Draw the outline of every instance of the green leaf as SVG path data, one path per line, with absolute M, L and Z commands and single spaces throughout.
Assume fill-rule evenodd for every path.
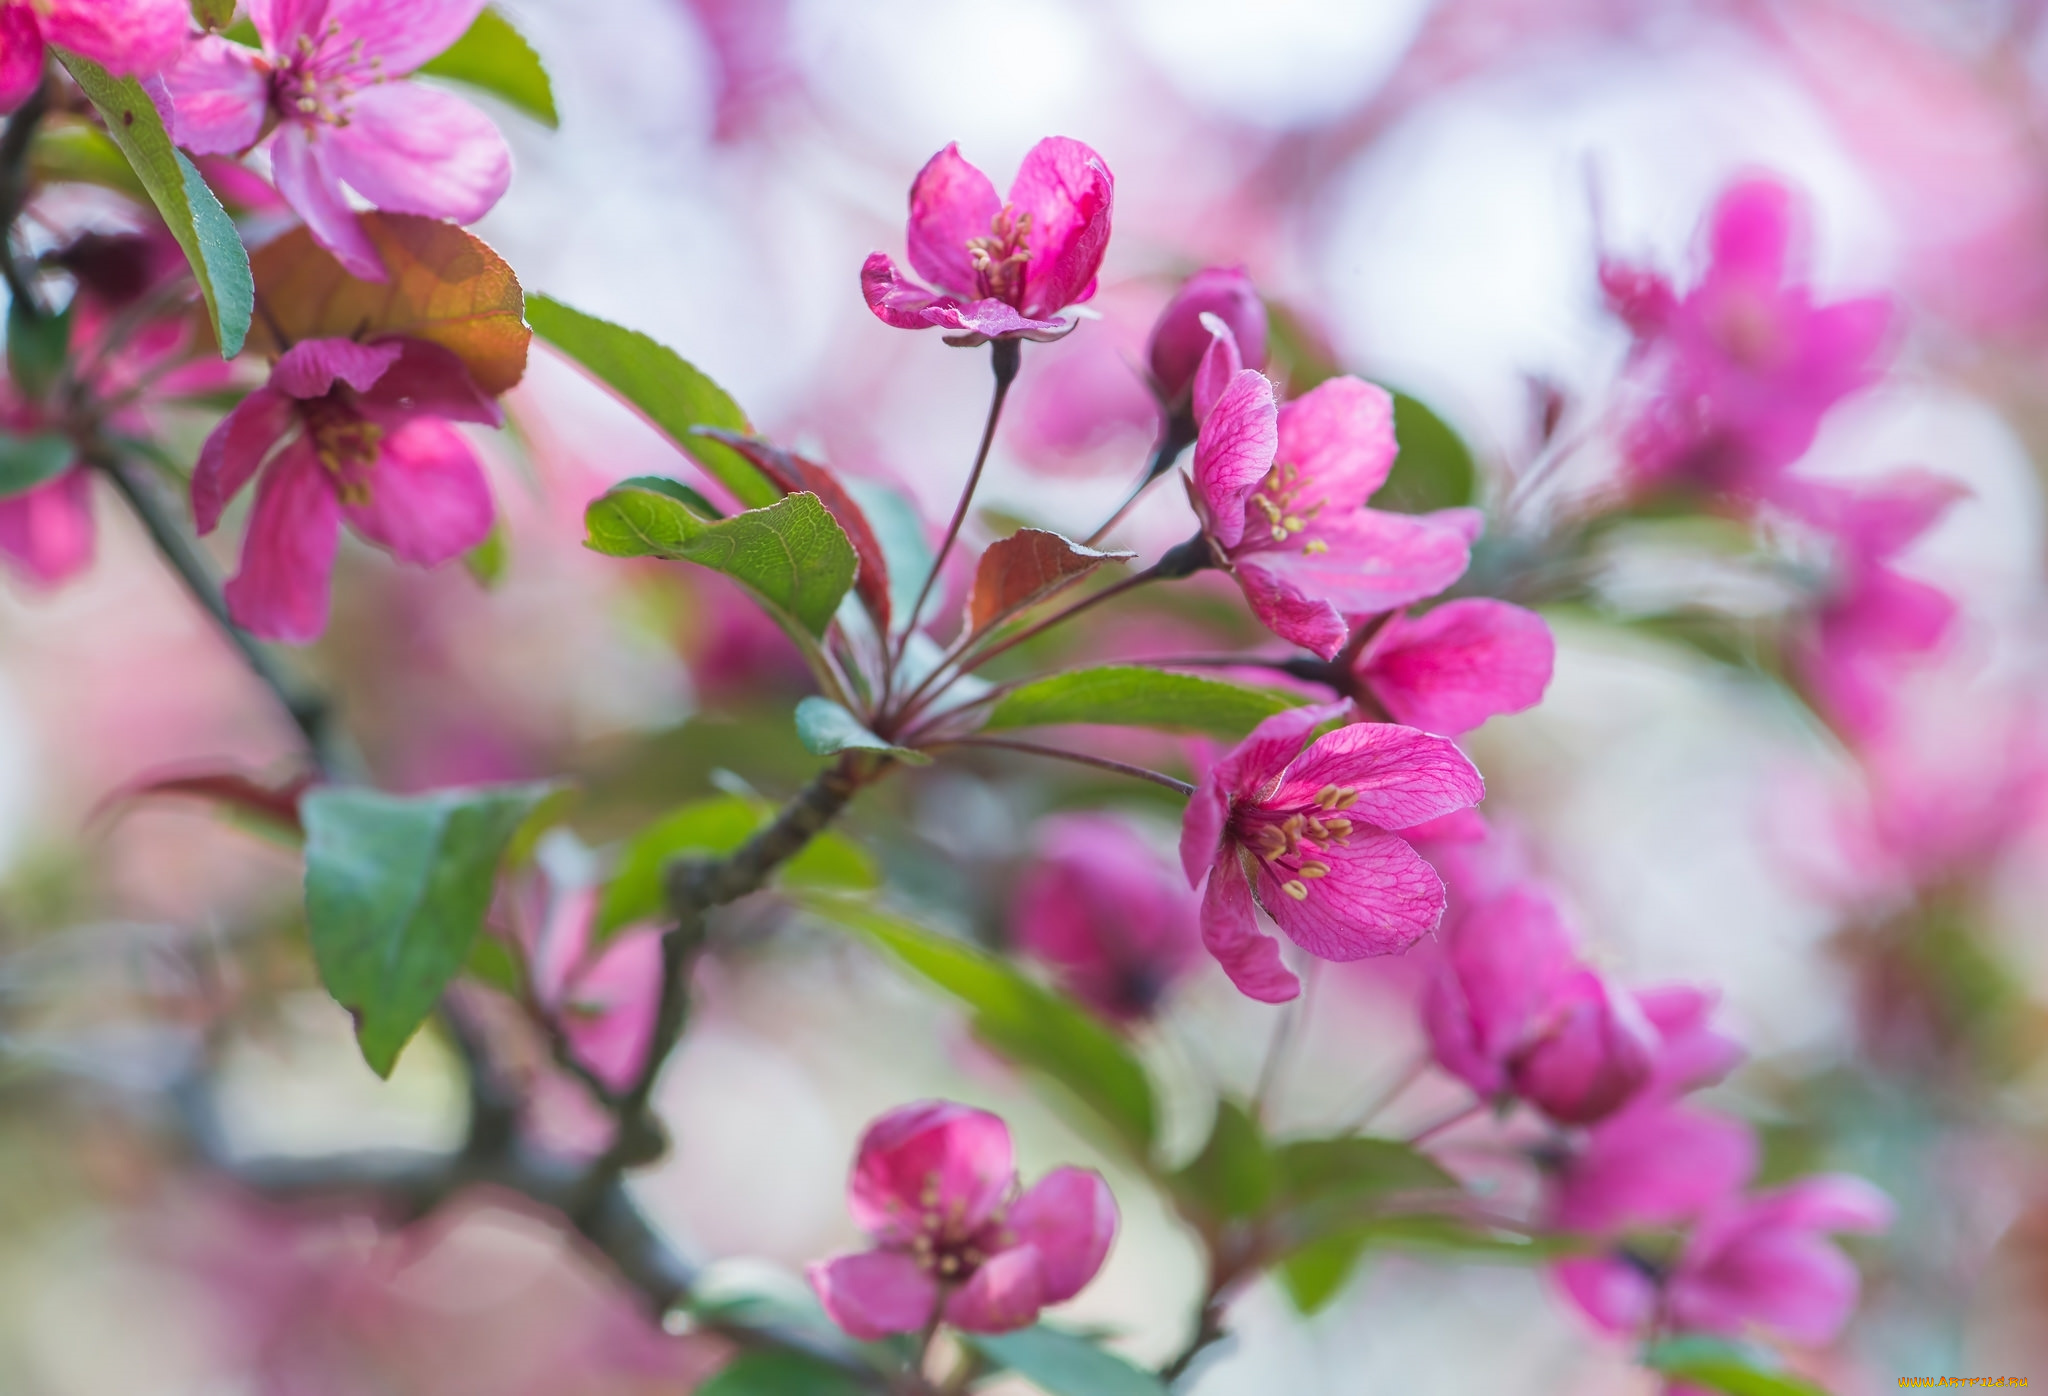
M 1292 1252 L 1276 1268 L 1277 1277 L 1298 1311 L 1304 1315 L 1312 1315 L 1328 1305 L 1342 1290 L 1366 1251 L 1369 1241 L 1365 1235 L 1354 1231 L 1337 1233 L 1316 1239 Z
M 1269 1151 L 1258 1123 L 1236 1102 L 1226 1099 L 1219 1101 L 1211 1133 L 1200 1154 L 1173 1178 L 1179 1193 L 1208 1215 L 1226 1220 L 1255 1216 L 1264 1211 L 1274 1196 L 1278 1175 L 1273 1154 Z
M 1156 1127 L 1156 1106 L 1150 1080 L 1119 1039 L 1091 1015 L 1071 1001 L 1029 979 L 1001 959 L 958 940 L 931 931 L 862 901 L 816 896 L 805 903 L 826 918 L 863 934 L 920 976 L 969 1007 L 975 1033 L 996 1052 L 1059 1083 L 1140 1160 L 1148 1158 Z
M 417 69 L 417 73 L 457 81 L 503 99 L 517 109 L 552 128 L 560 125 L 550 79 L 536 51 L 495 5 L 482 11 L 469 29 L 452 46 Z
M 743 1353 L 696 1389 L 697 1396 L 862 1396 L 873 1389 L 872 1385 L 835 1366 L 797 1352 L 763 1351 Z
M 809 696 L 800 701 L 795 711 L 795 721 L 799 737 L 806 749 L 816 755 L 826 756 L 850 749 L 884 752 L 912 764 L 928 764 L 932 758 L 922 752 L 894 745 L 870 730 L 846 706 L 818 696 Z
M 1703 1336 L 1686 1336 L 1658 1342 L 1645 1357 L 1645 1365 L 1677 1381 L 1739 1396 L 1828 1396 L 1823 1388 L 1783 1371 L 1774 1354 L 1745 1344 Z
M 813 494 L 792 494 L 771 505 L 721 520 L 705 519 L 672 494 L 630 483 L 616 486 L 587 506 L 588 548 L 610 556 L 649 556 L 694 562 L 733 577 L 754 592 L 787 628 L 797 627 L 814 639 L 822 635 L 852 584 L 857 566 L 856 554 L 842 529 Z
M 1456 1180 L 1433 1160 L 1405 1142 L 1356 1136 L 1291 1141 L 1274 1149 L 1281 1195 L 1292 1206 L 1335 1198 L 1352 1198 L 1396 1192 L 1458 1187 Z
M 751 508 L 772 504 L 781 493 L 742 455 L 717 440 L 692 435 L 693 427 L 718 427 L 745 434 L 753 431 L 740 408 L 716 383 L 670 349 L 644 335 L 579 311 L 547 296 L 533 294 L 524 303 L 531 328 L 621 398 L 726 486 L 741 503 Z
M 1043 725 L 1084 723 L 1152 728 L 1167 731 L 1203 733 L 1233 740 L 1241 738 L 1264 719 L 1301 704 L 1302 699 L 1279 691 L 1251 688 L 1203 677 L 1137 666 L 1109 666 L 1059 674 L 1022 685 L 996 703 L 985 726 L 990 730 Z
M 660 915 L 666 904 L 663 880 L 667 863 L 684 854 L 721 855 L 734 851 L 774 816 L 771 807 L 728 794 L 684 805 L 642 831 L 624 846 L 612 877 L 603 890 L 596 921 L 596 934 L 600 939 L 631 923 Z M 785 886 L 861 891 L 878 887 L 881 878 L 867 854 L 844 835 L 827 829 L 779 869 L 776 881 Z
M 504 522 L 501 516 L 495 521 L 485 540 L 464 554 L 462 560 L 466 569 L 478 584 L 488 590 L 495 589 L 502 579 L 509 560 L 510 551 Z
M 1399 452 L 1387 480 L 1371 499 L 1372 507 L 1409 514 L 1473 504 L 1477 493 L 1477 471 L 1470 448 L 1444 420 L 1418 399 L 1390 388 L 1394 401 L 1394 423 Z
M 31 169 L 38 183 L 86 183 L 108 188 L 139 201 L 147 201 L 150 195 L 121 151 L 101 128 L 82 117 L 50 117 L 37 127 L 30 152 Z
M 78 54 L 59 49 L 55 53 L 104 118 L 108 135 L 124 154 L 189 261 L 207 305 L 223 358 L 239 354 L 250 327 L 255 295 L 249 259 L 236 228 L 192 163 L 174 147 L 153 102 L 134 78 L 114 78 L 103 67 Z
M 401 1049 L 431 1012 L 447 985 L 466 963 L 491 900 L 498 864 L 524 821 L 556 787 L 536 784 L 398 796 L 359 788 L 325 787 L 308 792 L 300 806 L 306 830 L 306 904 L 315 959 L 326 988 L 355 1018 L 358 1041 L 367 1062 L 380 1076 L 388 1076 Z
M 680 501 L 705 518 L 719 520 L 726 517 L 725 513 L 697 490 L 679 481 L 663 476 L 635 476 L 619 483 L 621 487 L 627 486 L 651 490 L 665 494 Z
M 0 435 L 0 498 L 12 498 L 46 483 L 64 473 L 76 459 L 76 448 L 68 438 L 54 433 L 43 433 L 26 437 Z
M 190 7 L 193 19 L 203 29 L 217 32 L 229 24 L 233 19 L 237 6 L 236 0 L 191 0 Z
M 486 934 L 477 936 L 464 967 L 464 972 L 473 979 L 510 996 L 517 997 L 523 993 L 523 976 L 518 959 L 504 941 L 495 936 Z
M 17 387 L 30 399 L 39 401 L 47 397 L 62 370 L 69 351 L 73 318 L 71 306 L 55 315 L 33 313 L 23 301 L 11 300 L 8 307 L 6 352 L 9 372 Z
M 1167 1389 L 1159 1378 L 1079 1335 L 1041 1324 L 1002 1335 L 965 1335 L 968 1342 L 995 1363 L 1022 1376 L 1052 1396 L 1165 1396 Z

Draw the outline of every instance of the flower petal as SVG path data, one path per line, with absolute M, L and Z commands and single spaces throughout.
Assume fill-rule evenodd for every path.
M 177 144 L 195 154 L 237 155 L 260 139 L 269 107 L 270 75 L 266 61 L 245 46 L 211 35 L 196 40 L 179 61 L 161 73 L 163 82 L 172 99 L 171 130 Z
M 399 359 L 403 350 L 395 343 L 367 345 L 339 337 L 300 341 L 285 351 L 272 370 L 270 387 L 291 397 L 303 400 L 325 397 L 339 381 L 361 392 L 368 392 Z
M 1002 1228 L 1036 1250 L 1041 1262 L 1044 1304 L 1061 1303 L 1077 1294 L 1100 1270 L 1116 1234 L 1119 1219 L 1117 1205 L 1105 1180 L 1094 1170 L 1063 1166 L 1047 1174 L 1013 1204 Z
M 1201 907 L 1201 926 L 1204 945 L 1216 959 L 1241 993 L 1258 1001 L 1272 1003 L 1286 1002 L 1301 994 L 1300 980 L 1285 966 L 1278 943 L 1259 929 L 1249 885 L 1234 847 L 1223 850 L 1210 869 Z
M 1250 797 L 1284 770 L 1300 753 L 1312 730 L 1344 712 L 1346 704 L 1335 703 L 1292 708 L 1264 720 L 1236 747 L 1206 772 L 1185 813 L 1180 846 L 1181 863 L 1191 886 L 1198 885 L 1220 849 L 1232 800 Z
M 1214 403 L 1202 425 L 1196 444 L 1192 470 L 1193 492 L 1210 534 L 1223 548 L 1235 548 L 1244 536 L 1246 499 L 1272 468 L 1278 439 L 1277 414 L 1272 383 L 1254 370 L 1240 370 Z
M 1303 589 L 1294 579 L 1254 562 L 1234 562 L 1232 570 L 1256 619 L 1276 635 L 1331 660 L 1342 650 L 1351 630 L 1333 603 Z M 1250 556 L 1261 559 L 1281 555 L 1258 553 Z
M 225 599 L 233 619 L 257 638 L 305 644 L 317 638 L 326 626 L 331 574 L 339 533 L 340 511 L 332 480 L 315 459 L 311 446 L 301 437 L 276 457 L 262 476 L 243 545 L 239 572 L 225 586 Z
M 461 359 L 445 346 L 427 341 L 407 338 L 383 341 L 376 348 L 396 347 L 400 353 L 387 372 L 364 395 L 364 405 L 405 413 L 494 426 L 502 425 L 504 415 L 494 400 L 478 388 Z
M 1257 863 L 1259 899 L 1282 931 L 1309 953 L 1325 960 L 1347 961 L 1399 952 L 1436 928 L 1446 905 L 1445 885 L 1433 867 L 1395 834 L 1354 834 L 1349 841 L 1321 850 L 1321 861 L 1330 870 L 1320 878 L 1281 878 L 1267 862 Z M 1300 898 L 1289 893 L 1288 887 L 1303 889 Z
M 1280 811 L 1312 807 L 1318 793 L 1329 786 L 1356 792 L 1355 801 L 1344 810 L 1352 819 L 1381 829 L 1400 830 L 1479 803 L 1485 796 L 1484 780 L 1463 752 L 1449 739 L 1392 724 L 1368 723 L 1342 726 L 1316 739 L 1286 768 L 1279 786 L 1262 803 Z
M 1457 735 L 1476 727 L 1493 715 L 1523 711 L 1539 702 L 1552 677 L 1556 644 L 1546 622 L 1533 611 L 1493 599 L 1469 598 L 1446 603 L 1417 618 L 1397 617 L 1386 626 L 1357 666 L 1358 674 L 1387 713 L 1402 724 L 1445 735 Z
M 1854 1310 L 1861 1281 L 1855 1266 L 1834 1243 L 1810 1232 L 1758 1226 L 1747 1230 L 1713 1251 L 1702 1253 L 1690 1246 L 1670 1287 L 1669 1305 L 1673 1322 L 1691 1330 L 1735 1337 L 1761 1326 L 1801 1345 L 1824 1346 L 1835 1338 Z
M 1639 1269 L 1618 1258 L 1607 1256 L 1582 1256 L 1559 1261 L 1552 1268 L 1552 1274 L 1575 1304 L 1606 1332 L 1631 1335 L 1641 1331 L 1655 1315 L 1658 1294 L 1650 1278 Z
M 504 194 L 511 179 L 511 155 L 500 131 L 484 112 L 452 93 L 402 80 L 370 86 L 353 95 L 347 123 L 324 132 L 323 164 L 379 209 L 469 223 L 485 216 Z
M 81 53 L 119 76 L 147 75 L 175 62 L 189 41 L 192 14 L 187 0 L 49 0 L 42 15 L 42 33 L 47 42 Z
M 1742 180 L 1728 188 L 1718 199 L 1710 218 L 1709 235 L 1710 276 L 1729 276 L 1774 286 L 1783 280 L 1794 229 L 1794 209 L 1791 191 L 1774 179 L 1757 177 Z
M 987 175 L 959 155 L 957 144 L 949 143 L 922 167 L 910 189 L 907 240 L 908 259 L 913 269 L 930 283 L 957 298 L 970 301 L 980 296 L 980 282 L 970 256 L 969 241 L 990 236 L 992 224 L 1003 204 Z
M 1325 512 L 1348 512 L 1359 507 L 1386 481 L 1396 455 L 1392 399 L 1385 390 L 1348 375 L 1326 380 L 1279 410 L 1277 462 L 1299 470 L 1303 499 L 1324 501 Z
M 1190 405 L 1197 425 L 1206 422 L 1216 404 L 1245 368 L 1240 347 L 1234 333 L 1226 322 L 1205 312 L 1198 323 L 1208 335 L 1208 342 L 1190 375 Z
M 408 74 L 446 50 L 470 28 L 488 0 L 328 0 L 327 21 L 336 31 L 331 46 L 348 50 L 358 69 L 373 69 L 387 80 Z
M 940 299 L 936 294 L 904 277 L 892 258 L 881 252 L 874 252 L 863 263 L 861 278 L 863 296 L 872 313 L 893 327 L 916 330 L 934 327 L 924 317 L 924 311 L 938 303 Z
M 95 542 L 90 476 L 84 469 L 74 468 L 34 488 L 0 502 L 0 550 L 36 584 L 47 586 L 62 582 L 91 564 Z
M 997 1210 L 1016 1176 L 1009 1132 L 1003 1121 L 994 1114 L 949 1102 L 927 1101 L 895 1109 L 871 1124 L 860 1142 L 849 1188 L 849 1207 L 858 1226 L 880 1240 L 907 1242 L 917 1234 L 922 1213 L 936 1210 L 963 1234 L 979 1230 Z
M 214 429 L 203 443 L 191 480 L 191 500 L 196 530 L 204 536 L 216 527 L 227 503 L 254 477 L 267 455 L 293 425 L 292 401 L 267 387 L 250 392 Z
M 1580 1153 L 1567 1166 L 1554 1199 L 1553 1220 L 1559 1227 L 1604 1235 L 1631 1228 L 1671 1226 L 1692 1218 L 1737 1192 L 1754 1173 L 1758 1160 L 1754 1133 L 1740 1120 L 1657 1101 L 1640 1101 L 1591 1129 Z
M 326 21 L 329 0 L 245 0 L 250 18 L 267 52 L 277 56 L 293 51 L 298 47 L 300 39 L 317 40 Z
M 918 1332 L 929 1321 L 940 1295 L 935 1281 L 906 1253 L 875 1249 L 813 1263 L 805 1269 L 807 1279 L 829 1318 L 844 1331 L 859 1341 L 876 1341 L 894 1334 Z
M 1326 603 L 1348 619 L 1376 615 L 1437 594 L 1463 574 L 1469 562 L 1469 543 L 1462 529 L 1452 522 L 1369 509 L 1333 514 L 1326 512 L 1310 520 L 1306 529 L 1274 545 L 1249 532 L 1245 548 L 1231 560 L 1241 579 L 1255 567 L 1273 588 Z
M 1009 193 L 1012 206 L 1031 217 L 1021 308 L 1028 316 L 1046 316 L 1089 298 L 1110 236 L 1113 199 L 1113 178 L 1100 156 L 1086 145 L 1066 137 L 1048 137 L 1037 143 L 1025 156 Z
M 663 969 L 659 930 L 651 928 L 620 935 L 571 984 L 561 1014 L 562 1031 L 576 1057 L 613 1091 L 624 1091 L 637 1076 L 653 1038 Z
M 1525 884 L 1472 906 L 1468 903 L 1448 935 L 1443 967 L 1426 1005 L 1426 1023 L 1437 1060 L 1484 1095 L 1493 1095 L 1505 1086 L 1504 1066 L 1527 1044 L 1542 1013 L 1562 987 L 1575 962 L 1571 937 L 1554 899 L 1532 884 Z
M 1027 1244 L 997 1253 L 980 1266 L 965 1284 L 947 1299 L 943 1313 L 947 1322 L 963 1331 L 986 1333 L 1008 1332 L 1031 1324 L 1047 1301 L 1042 1261 L 1035 1247 Z
M 294 121 L 283 125 L 270 145 L 274 179 L 280 196 L 305 221 L 316 241 L 334 255 L 350 274 L 362 280 L 382 282 L 388 277 L 380 258 L 343 195 L 339 178 L 325 164 L 325 153 L 331 143 L 324 135 L 317 150 L 307 128 Z
M 0 113 L 11 112 L 28 99 L 42 84 L 44 73 L 44 42 L 34 9 L 30 5 L 16 1 L 0 5 Z
M 1035 319 L 1022 314 L 1001 300 L 990 298 L 961 303 L 940 297 L 921 313 L 926 325 L 948 330 L 955 334 L 976 335 L 986 338 L 1015 337 L 1038 339 L 1058 339 L 1072 328 L 1072 322 L 1055 319 Z
M 483 542 L 490 532 L 495 510 L 482 468 L 469 442 L 456 429 L 434 418 L 415 418 L 397 425 L 384 437 L 378 459 L 362 482 L 367 488 L 367 499 L 343 504 L 350 525 L 364 538 L 385 548 L 402 561 L 432 567 L 455 557 Z
M 1559 1124 L 1585 1125 L 1610 1115 L 1639 1091 L 1651 1077 L 1656 1033 L 1629 996 L 1616 992 L 1597 973 L 1582 969 L 1571 976 L 1545 1010 L 1550 1019 L 1541 1036 L 1514 1064 L 1513 1081 L 1516 1092 Z

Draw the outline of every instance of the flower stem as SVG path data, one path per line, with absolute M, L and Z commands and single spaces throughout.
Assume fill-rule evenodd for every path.
M 963 525 L 988 458 L 1007 395 L 1021 365 L 1021 340 L 993 340 L 991 362 L 995 385 L 985 425 L 971 470 L 941 543 L 915 601 L 904 621 L 904 626 L 883 677 L 885 702 L 895 669 L 900 665 L 911 634 L 917 629 L 926 604 Z
M 1447 1116 L 1427 1126 L 1408 1138 L 1407 1143 L 1417 1145 L 1434 1136 L 1445 1131 L 1483 1111 L 1486 1107 L 1486 1101 L 1476 1100 L 1470 1104 Z
M 938 745 L 975 747 L 1014 751 L 1093 767 L 1147 781 L 1175 791 L 1185 796 L 1193 796 L 1196 786 L 1151 769 L 1096 756 L 1014 740 L 974 736 L 958 738 Z
M 1183 413 L 1169 417 L 1163 425 L 1152 455 L 1143 474 L 1117 509 L 1084 540 L 1084 545 L 1093 546 L 1123 520 L 1155 480 L 1169 471 L 1183 450 L 1195 440 L 1196 433 L 1191 416 Z

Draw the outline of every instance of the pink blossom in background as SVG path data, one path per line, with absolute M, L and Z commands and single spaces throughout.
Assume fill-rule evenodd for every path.
M 1281 1002 L 1299 994 L 1299 980 L 1282 962 L 1278 945 L 1256 926 L 1255 901 L 1293 942 L 1320 959 L 1348 961 L 1402 950 L 1437 926 L 1445 907 L 1444 883 L 1398 832 L 1480 802 L 1485 792 L 1481 777 L 1455 745 L 1442 738 L 1390 724 L 1355 724 L 1308 741 L 1316 726 L 1346 712 L 1346 704 L 1293 709 L 1268 719 L 1207 773 L 1188 806 L 1181 839 L 1181 863 L 1191 886 L 1206 885 L 1201 912 L 1202 940 L 1243 993 L 1265 1002 Z
M 1650 1078 L 1655 1050 L 1655 1031 L 1634 1002 L 1580 963 L 1554 898 L 1534 884 L 1515 888 L 1460 917 L 1446 937 L 1446 953 L 1423 998 L 1423 1020 L 1437 1061 L 1487 1099 L 1518 1095 L 1561 1123 L 1587 1123 L 1614 1112 Z
M 1109 814 L 1081 813 L 1051 817 L 1040 825 L 1038 851 L 1021 874 L 1010 906 L 1010 925 L 1017 945 L 1054 970 L 1066 990 L 1105 1016 L 1126 1022 L 1150 1018 L 1169 986 L 1190 967 L 1200 950 L 1195 901 L 1172 868 L 1126 821 Z
M 1193 388 L 1199 427 L 1189 491 L 1214 551 L 1236 578 L 1258 619 L 1278 635 L 1330 659 L 1344 646 L 1352 620 L 1392 610 L 1441 591 L 1465 571 L 1480 518 L 1474 510 L 1449 510 L 1425 517 L 1365 508 L 1366 500 L 1385 482 L 1396 455 L 1391 399 L 1384 390 L 1353 377 L 1334 378 L 1277 410 L 1271 383 L 1252 369 L 1238 369 L 1213 401 L 1207 403 L 1218 365 L 1235 361 L 1236 347 L 1227 333 L 1215 336 Z
M 1772 495 L 1782 472 L 1807 452 L 1825 413 L 1843 398 L 1875 381 L 1891 308 L 1881 296 L 1817 304 L 1794 263 L 1800 204 L 1790 188 L 1761 175 L 1735 183 L 1716 202 L 1704 233 L 1707 264 L 1698 282 L 1681 296 L 1662 275 L 1608 259 L 1600 269 L 1611 306 L 1636 335 L 1635 366 L 1645 400 L 1624 426 L 1623 446 L 1635 484 L 1642 489 L 1685 487 L 1752 502 Z
M 1723 1202 L 1708 1213 L 1693 1231 L 1671 1277 L 1667 1297 L 1668 1320 L 1676 1330 L 1739 1337 L 1761 1329 L 1798 1344 L 1817 1346 L 1833 1341 L 1854 1310 L 1860 1285 L 1856 1267 L 1827 1236 L 1839 1232 L 1877 1233 L 1889 1228 L 1895 1211 L 1888 1197 L 1866 1181 L 1848 1175 L 1807 1177 L 1787 1186 Z
M 191 12 L 187 0 L 9 0 L 0 6 L 0 113 L 15 111 L 33 94 L 43 80 L 45 44 L 53 44 L 80 54 L 120 76 L 147 75 L 177 60 L 190 38 Z
M 788 0 L 681 0 L 703 34 L 715 64 L 715 139 L 732 142 L 758 127 L 777 99 L 801 91 L 801 76 L 788 51 Z
M 327 622 L 330 576 L 343 518 L 360 535 L 403 561 L 427 567 L 446 562 L 485 540 L 495 513 L 481 463 L 451 421 L 499 424 L 498 406 L 476 388 L 459 359 L 441 346 L 408 338 L 369 344 L 324 338 L 300 342 L 278 359 L 267 386 L 251 394 L 206 438 L 190 486 L 195 520 L 202 535 L 215 528 L 228 501 L 262 471 L 237 573 L 224 592 L 235 621 L 260 637 L 303 644 L 318 637 Z
M 868 1341 L 922 1330 L 935 1316 L 970 1332 L 1004 1332 L 1031 1324 L 1042 1308 L 1075 1296 L 1099 1271 L 1118 1228 L 1117 1206 L 1099 1173 L 1071 1167 L 1056 1168 L 1019 1196 L 1008 1127 L 993 1114 L 946 1102 L 930 1101 L 902 1107 L 875 1120 L 860 1141 L 849 1189 L 849 1207 L 857 1224 L 876 1242 L 873 1249 L 811 1264 L 806 1273 L 829 1317 L 854 1338 Z
M 624 1090 L 636 1077 L 651 1042 L 662 983 L 661 931 L 655 926 L 622 927 L 604 946 L 591 946 L 598 900 L 595 888 L 556 890 L 542 924 L 527 947 L 529 984 L 537 1006 L 557 1022 L 575 1057 L 611 1090 Z
M 1186 405 L 1196 373 L 1214 338 L 1201 317 L 1212 314 L 1230 330 L 1242 367 L 1257 370 L 1265 367 L 1269 325 L 1267 311 L 1247 273 L 1240 267 L 1211 267 L 1195 273 L 1183 285 L 1158 318 L 1151 333 L 1146 354 L 1155 392 L 1169 412 Z
M 1446 603 L 1418 616 L 1394 615 L 1368 643 L 1353 665 L 1356 679 L 1393 721 L 1451 737 L 1476 728 L 1492 716 L 1524 711 L 1540 702 L 1554 670 L 1555 641 L 1546 622 L 1538 614 L 1510 603 L 1484 598 L 1469 598 Z
M 1090 300 L 1110 233 L 1114 180 L 1101 158 L 1085 144 L 1063 137 L 1047 137 L 1027 152 L 1007 200 L 1000 199 L 987 176 L 962 158 L 951 143 L 930 160 L 912 184 L 907 242 L 910 265 L 931 287 L 908 280 L 889 256 L 878 251 L 868 258 L 861 272 L 863 293 L 872 312 L 887 324 L 908 329 L 942 328 L 969 344 L 996 338 L 1056 339 L 1076 323 L 1058 318 L 1066 307 Z
M 1058 355 L 1039 355 L 1023 367 L 1005 420 L 1007 441 L 1034 470 L 1051 474 L 1129 473 L 1142 459 L 1157 429 L 1159 409 L 1139 367 L 1142 345 L 1113 316 L 1106 322 L 1067 342 Z
M 509 150 L 489 116 L 449 92 L 401 80 L 462 37 L 484 7 L 485 0 L 255 0 L 249 12 L 263 45 L 261 53 L 215 35 L 197 39 L 182 59 L 163 73 L 174 139 L 196 155 L 240 155 L 272 135 L 270 155 L 278 193 L 355 277 L 382 281 L 385 269 L 346 199 L 345 184 L 377 208 L 469 223 L 483 217 L 504 194 L 512 174 Z
M 1899 572 L 1893 561 L 1930 529 L 1966 490 L 1954 481 L 1922 471 L 1902 471 L 1860 488 L 1807 480 L 1787 482 L 1787 509 L 1834 540 L 1836 561 L 1831 588 L 1795 653 L 1795 662 L 1818 707 L 1853 738 L 1874 738 L 1889 720 L 1903 673 L 1938 647 L 1947 636 L 1957 612 L 1956 603 L 1940 589 Z

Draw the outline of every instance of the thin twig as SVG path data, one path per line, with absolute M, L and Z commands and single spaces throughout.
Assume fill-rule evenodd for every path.
M 1169 416 L 1162 424 L 1160 434 L 1145 471 L 1115 511 L 1084 540 L 1084 546 L 1092 546 L 1109 533 L 1131 510 L 1155 481 L 1170 470 L 1182 451 L 1194 442 L 1196 434 L 1192 416 L 1186 412 Z
M 1417 1145 L 1449 1129 L 1482 1112 L 1486 1107 L 1486 1101 L 1476 1101 L 1445 1117 L 1425 1127 L 1408 1138 L 1406 1142 L 1412 1145 Z
M 1055 759 L 1093 767 L 1147 781 L 1175 791 L 1185 796 L 1193 796 L 1196 786 L 1151 769 L 1096 756 L 1014 740 L 975 736 L 954 739 L 940 745 L 973 747 L 1005 750 Z
M 915 601 L 904 621 L 904 626 L 883 676 L 885 705 L 896 668 L 901 664 L 911 634 L 917 629 L 926 604 L 966 518 L 988 458 L 1010 386 L 1015 379 L 1021 363 L 1021 341 L 999 339 L 992 342 L 991 364 L 995 386 L 977 453 L 951 519 Z

